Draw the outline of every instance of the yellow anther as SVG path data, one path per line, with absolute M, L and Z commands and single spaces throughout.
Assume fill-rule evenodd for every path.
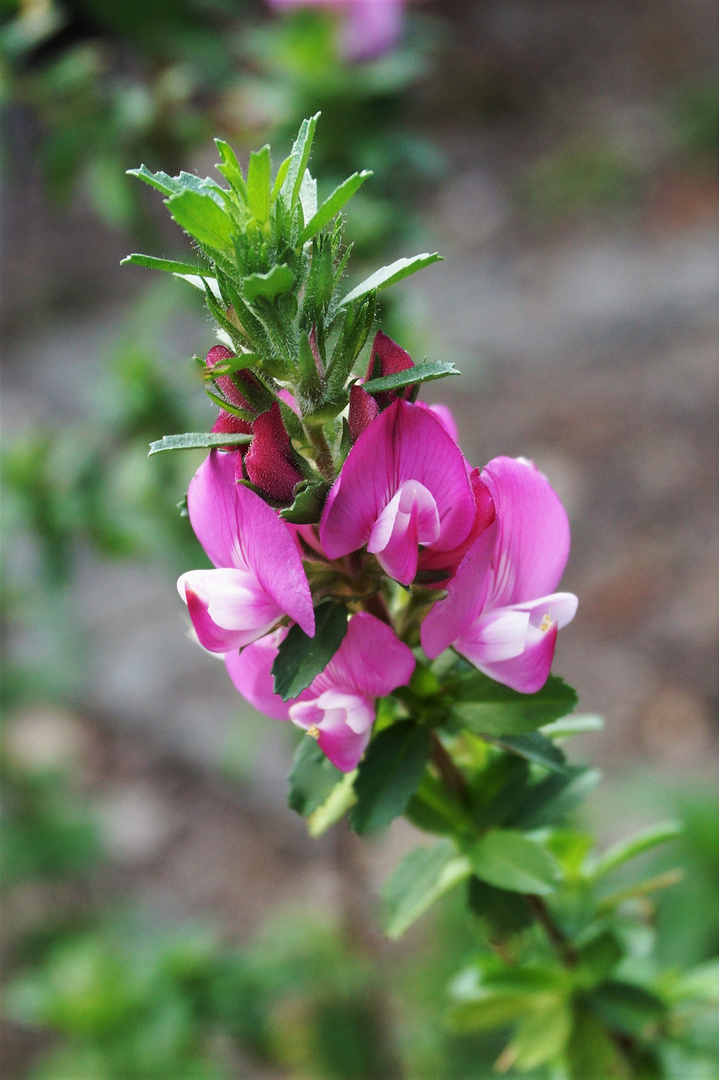
M 313 724 L 307 730 L 307 734 L 314 739 L 318 740 L 320 736 L 320 731 L 318 727 Z
M 540 626 L 540 630 L 543 632 L 547 632 L 550 628 L 552 624 L 551 614 L 548 611 L 543 617 Z

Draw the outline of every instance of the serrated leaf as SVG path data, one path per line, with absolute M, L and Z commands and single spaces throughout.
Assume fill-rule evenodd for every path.
M 290 207 L 294 208 L 299 197 L 300 189 L 309 158 L 316 125 L 320 114 L 318 113 L 312 117 L 303 121 L 292 149 L 290 156 L 286 174 L 281 188 L 282 194 L 289 198 Z
M 355 787 L 357 801 L 350 814 L 351 827 L 359 834 L 386 826 L 405 810 L 421 779 L 429 756 L 431 741 L 429 730 L 408 718 L 394 724 L 381 732 L 373 739 L 359 767 Z
M 249 161 L 246 185 L 249 209 L 252 216 L 259 224 L 263 224 L 269 220 L 271 186 L 271 169 L 270 148 L 268 144 L 260 150 L 251 152 Z
M 297 697 L 327 665 L 338 650 L 347 632 L 347 609 L 342 605 L 326 599 L 315 610 L 315 635 L 311 638 L 307 636 L 298 624 L 293 625 L 281 644 L 271 669 L 274 682 L 274 692 L 280 695 L 284 701 Z
M 342 208 L 351 198 L 362 185 L 367 178 L 372 175 L 371 171 L 364 171 L 359 173 L 355 173 L 336 188 L 328 198 L 306 224 L 298 240 L 298 245 L 302 245 L 314 236 L 339 213 Z
M 371 394 L 383 391 L 389 391 L 428 381 L 432 381 L 450 375 L 460 375 L 453 363 L 437 362 L 420 364 L 406 370 L 371 380 L 363 384 L 363 389 Z
M 201 178 L 183 171 L 176 177 L 172 177 L 161 171 L 153 173 L 143 165 L 139 169 L 127 170 L 127 174 L 137 177 L 168 196 L 190 191 L 211 199 L 222 209 L 224 205 L 225 192 L 211 178 Z
M 344 774 L 329 761 L 314 739 L 307 735 L 300 743 L 294 755 L 292 767 L 288 776 L 290 786 L 288 800 L 290 807 L 302 816 L 308 816 L 325 802 L 336 785 L 344 778 Z
M 675 838 L 683 832 L 683 826 L 681 822 L 672 820 L 649 827 L 624 840 L 618 842 L 607 850 L 595 863 L 591 871 L 592 879 L 597 880 L 612 870 L 652 848 Z
M 400 281 L 414 273 L 442 259 L 438 253 L 423 253 L 416 256 L 397 260 L 391 264 L 380 269 L 355 288 L 340 301 L 339 308 L 358 301 L 375 291 L 383 290 Z
M 532 731 L 566 715 L 577 705 L 577 693 L 557 676 L 550 676 L 542 689 L 533 694 L 523 694 L 502 685 L 480 672 L 474 672 L 457 680 L 451 687 L 452 698 L 450 708 L 452 718 L 473 733 L 497 736 L 517 735 Z
M 517 830 L 491 830 L 467 851 L 474 873 L 481 879 L 497 887 L 528 894 L 544 895 L 552 892 L 560 877 L 559 865 L 550 853 L 536 841 L 528 838 Z
M 196 432 L 165 436 L 161 439 L 151 443 L 148 456 L 165 451 L 192 449 L 204 449 L 232 445 L 239 446 L 251 442 L 252 436 L 247 434 L 227 433 Z
M 127 170 L 127 174 L 135 177 L 167 195 L 176 194 L 183 190 L 183 186 L 178 180 L 161 171 L 153 173 L 143 164 L 139 168 Z
M 397 939 L 444 894 L 470 875 L 471 867 L 468 859 L 458 854 L 454 844 L 449 840 L 442 840 L 431 848 L 421 847 L 410 852 L 395 869 L 386 881 L 382 891 L 386 909 L 384 927 L 385 932 L 390 938 Z
M 296 524 L 313 524 L 319 522 L 330 487 L 327 481 L 312 481 L 308 480 L 300 482 L 295 489 L 293 502 L 291 506 L 280 511 L 279 515 L 283 520 Z
M 242 280 L 242 294 L 252 303 L 261 297 L 272 303 L 278 296 L 287 292 L 291 289 L 294 282 L 294 275 L 291 269 L 283 264 L 278 264 L 266 273 L 257 273 L 249 275 Z
M 231 252 L 233 248 L 233 223 L 227 213 L 209 196 L 187 189 L 164 200 L 174 220 L 203 246 L 219 252 Z
M 299 198 L 304 220 L 313 217 L 317 210 L 317 182 L 311 175 L 306 168 L 304 174 L 300 187 Z
M 529 761 L 543 766 L 553 772 L 561 774 L 566 774 L 566 759 L 562 751 L 550 740 L 537 732 L 530 734 L 497 738 L 491 740 L 498 746 Z
M 214 277 L 213 272 L 192 264 L 134 253 L 129 255 L 121 261 L 120 265 L 135 265 L 181 275 L 203 275 L 207 277 Z

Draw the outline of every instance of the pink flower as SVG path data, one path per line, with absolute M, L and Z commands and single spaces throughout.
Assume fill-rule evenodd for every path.
M 337 559 L 366 545 L 387 573 L 403 584 L 410 584 L 417 572 L 420 545 L 433 552 L 450 552 L 465 541 L 473 528 L 477 514 L 477 505 L 463 456 L 440 422 L 429 410 L 398 400 L 374 420 L 355 443 L 328 497 L 320 527 L 321 543 L 328 558 Z
M 190 482 L 188 493 L 188 510 L 193 529 L 216 569 L 188 571 L 178 579 L 178 591 L 186 602 L 199 642 L 210 651 L 224 653 L 252 642 L 266 634 L 287 614 L 311 637 L 314 633 L 314 614 L 309 586 L 295 542 L 285 525 L 258 495 L 234 481 L 239 454 L 212 451 Z
M 404 0 L 269 0 L 270 6 L 279 9 L 298 7 L 323 7 L 335 10 L 343 15 L 343 28 L 342 51 L 349 60 L 363 60 L 375 58 L 390 50 L 396 43 L 401 33 L 402 27 Z
M 451 645 L 479 669 L 500 683 L 525 693 L 533 693 L 543 686 L 551 669 L 558 629 L 570 622 L 576 612 L 577 598 L 572 594 L 554 592 L 567 562 L 570 539 L 568 518 L 557 495 L 537 468 L 523 459 L 494 458 L 481 474 L 496 506 L 496 520 L 473 544 L 448 587 L 448 597 L 433 607 L 421 626 L 422 647 L 431 660 Z
M 289 719 L 317 739 L 320 747 L 333 764 L 346 773 L 356 767 L 369 741 L 376 713 L 375 699 L 385 696 L 398 686 L 406 684 L 413 673 L 415 661 L 409 648 L 398 640 L 391 628 L 372 615 L 361 611 L 350 619 L 346 635 L 339 649 L 324 671 L 296 698 L 285 702 L 273 690 L 272 665 L 286 631 L 281 630 L 258 641 L 239 652 L 230 652 L 225 658 L 228 673 L 239 692 L 260 711 L 276 719 Z

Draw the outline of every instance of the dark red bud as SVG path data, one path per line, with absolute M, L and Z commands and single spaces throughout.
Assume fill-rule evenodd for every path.
M 348 418 L 351 440 L 353 444 L 379 413 L 379 406 L 376 400 L 358 384 L 354 384 L 350 390 L 350 397 Z
M 295 485 L 303 478 L 294 463 L 292 449 L 289 436 L 282 420 L 279 404 L 274 403 L 270 409 L 257 417 L 252 426 L 253 440 L 244 460 L 247 474 L 250 481 L 278 502 L 292 502 Z
M 246 409 L 251 407 L 238 389 L 231 375 L 225 375 L 217 377 L 216 382 L 222 393 L 229 403 L 239 408 Z M 218 345 L 210 349 L 206 358 L 207 367 L 211 370 L 217 365 L 221 365 L 228 360 L 236 357 L 226 346 Z
M 252 427 L 251 423 L 225 411 L 221 409 L 212 429 L 212 433 L 252 434 Z M 236 445 L 230 444 L 222 449 L 230 451 L 240 450 L 243 454 L 248 448 L 248 444 L 244 444 Z
M 366 378 L 367 382 L 372 379 L 386 376 L 410 369 L 415 366 L 413 361 L 407 352 L 380 330 L 375 336 Z M 398 398 L 408 399 L 413 389 L 412 385 L 395 391 L 381 391 L 374 395 L 381 410 L 387 407 Z

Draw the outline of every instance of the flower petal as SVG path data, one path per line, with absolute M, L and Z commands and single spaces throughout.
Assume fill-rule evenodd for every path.
M 239 454 L 212 451 L 191 482 L 188 491 L 188 509 L 193 528 L 204 549 L 216 567 L 232 567 L 252 574 L 263 589 L 277 604 L 282 613 L 289 615 L 311 637 L 314 633 L 314 614 L 309 586 L 295 542 L 286 526 L 257 494 L 244 486 L 235 483 L 235 468 Z
M 271 668 L 278 651 L 279 643 L 288 631 L 283 629 L 260 639 L 249 645 L 240 652 L 232 651 L 225 656 L 225 662 L 228 673 L 233 683 L 242 696 L 259 711 L 272 718 L 282 720 L 289 720 L 290 703 L 283 701 L 280 695 L 274 693 Z
M 452 550 L 468 536 L 475 517 L 475 503 L 462 454 L 436 418 L 428 411 L 398 400 L 373 421 L 355 443 L 327 500 L 320 528 L 323 549 L 331 559 L 338 558 L 362 547 L 368 542 L 377 519 L 404 482 L 414 479 L 428 489 L 435 501 L 440 523 L 440 536 L 431 546 L 438 550 Z
M 511 659 L 475 665 L 483 672 L 497 681 L 521 693 L 534 693 L 543 687 L 548 677 L 552 664 L 557 638 L 557 627 L 555 623 L 534 642 L 527 645 L 521 655 Z
M 347 633 L 339 649 L 325 670 L 314 679 L 309 690 L 315 698 L 327 690 L 346 690 L 371 699 L 384 696 L 397 687 L 409 682 L 415 667 L 415 660 L 408 646 L 399 641 L 391 627 L 369 613 L 361 612 L 354 615 L 349 621 Z
M 422 647 L 428 658 L 434 659 L 467 631 L 483 610 L 492 581 L 491 569 L 493 552 L 498 528 L 493 522 L 476 540 L 460 564 L 455 576 L 447 585 L 448 597 L 435 604 L 423 620 L 420 631 Z
M 496 508 L 498 531 L 494 570 L 494 582 L 488 604 L 492 607 L 503 607 L 524 602 L 554 591 L 566 564 L 569 551 L 570 535 L 567 515 L 558 497 L 543 474 L 531 463 L 521 459 L 498 457 L 489 462 L 481 475 L 491 494 Z
M 242 647 L 267 633 L 284 614 L 282 610 L 251 574 L 239 570 L 223 569 L 189 571 L 178 579 L 178 591 L 187 604 L 200 643 L 211 651 L 224 653 L 230 649 Z

